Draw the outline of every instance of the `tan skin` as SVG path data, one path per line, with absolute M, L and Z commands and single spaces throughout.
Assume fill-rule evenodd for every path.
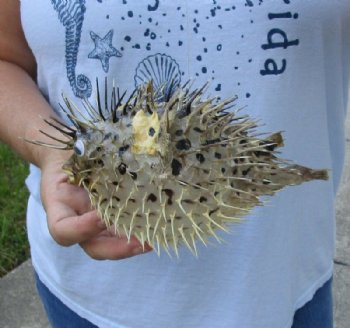
M 53 111 L 40 92 L 35 82 L 36 74 L 36 64 L 35 59 L 25 39 L 20 20 L 19 0 L 0 0 L 0 139 L 9 145 L 26 160 L 38 166 L 42 170 L 41 189 L 42 202 L 47 213 L 48 227 L 53 239 L 62 246 L 70 246 L 78 243 L 91 258 L 99 260 L 110 259 L 122 259 L 149 251 L 151 249 L 146 245 L 145 252 L 139 242 L 134 238 L 128 243 L 126 237 L 119 237 L 108 231 L 102 223 L 95 210 L 91 208 L 90 202 L 86 191 L 67 182 L 67 176 L 63 173 L 61 168 L 63 164 L 71 154 L 69 151 L 61 151 L 45 147 L 41 147 L 24 142 L 18 136 L 33 140 L 44 139 L 37 129 L 43 129 L 53 135 L 58 132 L 49 128 L 39 116 L 47 118 L 53 115 Z

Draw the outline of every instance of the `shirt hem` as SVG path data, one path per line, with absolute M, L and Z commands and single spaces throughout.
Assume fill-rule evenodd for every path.
M 294 313 L 303 306 L 310 301 L 311 301 L 318 289 L 320 289 L 328 280 L 332 278 L 334 269 L 334 266 L 333 261 L 329 269 L 314 283 L 313 282 L 312 286 L 296 301 L 294 309 L 295 307 Z M 293 315 L 291 319 L 289 319 L 288 324 L 287 324 L 282 327 L 287 328 L 291 328 L 293 324 L 294 314 Z
M 111 322 L 107 321 L 97 314 L 91 312 L 83 308 L 78 304 L 72 301 L 61 292 L 52 284 L 49 281 L 41 271 L 36 264 L 34 259 L 32 259 L 32 264 L 40 279 L 49 290 L 57 297 L 68 307 L 73 311 L 83 318 L 89 321 L 99 327 L 103 326 L 105 328 L 132 328 L 127 326 L 126 326 L 115 323 L 111 324 Z M 330 268 L 315 282 L 311 286 L 295 303 L 294 310 L 292 317 L 289 319 L 287 324 L 282 326 L 285 328 L 291 328 L 293 323 L 294 313 L 312 299 L 318 289 L 320 288 L 332 277 L 334 268 L 334 264 L 332 263 Z
M 132 328 L 127 326 L 126 326 L 115 323 L 111 324 L 111 322 L 107 321 L 97 314 L 93 313 L 90 311 L 85 309 L 75 302 L 73 302 L 57 288 L 52 284 L 48 280 L 36 264 L 34 258 L 31 259 L 34 269 L 38 275 L 43 284 L 47 287 L 52 294 L 53 294 L 66 306 L 81 317 L 89 321 L 98 327 L 109 328 Z

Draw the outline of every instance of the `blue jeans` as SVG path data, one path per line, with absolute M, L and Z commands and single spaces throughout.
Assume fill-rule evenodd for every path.
M 326 328 L 333 328 L 333 310 L 332 287 L 332 279 L 330 279 L 316 292 L 312 300 L 307 303 L 301 308 L 295 312 L 293 324 L 292 328 L 315 328 L 319 327 Z
M 49 290 L 42 282 L 35 271 L 35 276 L 36 286 L 40 297 L 44 306 L 48 319 L 50 323 L 53 328 L 98 328 L 94 324 L 83 318 L 82 318 L 62 303 L 56 296 L 52 294 Z
M 333 328 L 332 283 L 332 279 L 329 279 L 315 294 L 312 300 L 296 311 L 294 316 L 294 320 L 292 328 Z M 35 272 L 36 285 L 52 328 L 94 328 L 98 327 L 85 319 L 80 317 L 66 306 L 55 296 L 47 288 L 40 280 L 37 274 Z

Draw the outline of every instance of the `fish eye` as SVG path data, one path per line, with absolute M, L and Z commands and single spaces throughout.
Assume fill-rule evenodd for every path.
M 73 149 L 76 155 L 80 157 L 84 155 L 85 151 L 85 145 L 83 141 L 81 140 L 77 140 L 74 145 Z

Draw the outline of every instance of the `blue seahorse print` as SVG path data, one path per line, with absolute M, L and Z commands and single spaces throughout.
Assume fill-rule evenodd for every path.
M 59 19 L 65 28 L 65 38 L 66 46 L 65 53 L 67 72 L 67 76 L 73 91 L 76 96 L 82 98 L 88 98 L 91 96 L 92 88 L 90 80 L 84 75 L 80 74 L 76 77 L 76 69 L 78 53 L 85 11 L 86 11 L 85 0 L 51 0 L 55 10 L 58 14 Z

